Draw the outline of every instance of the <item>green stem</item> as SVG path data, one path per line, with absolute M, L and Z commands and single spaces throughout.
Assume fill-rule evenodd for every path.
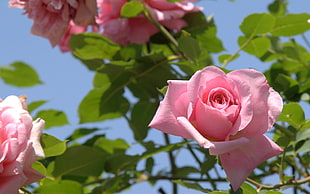
M 196 161 L 199 165 L 200 166 L 202 166 L 202 162 L 200 161 L 198 157 L 193 150 L 190 145 L 191 144 L 187 144 L 187 147 L 189 151 L 192 155 Z M 211 184 L 213 190 L 217 190 L 217 189 L 216 185 L 214 181 L 212 181 L 212 179 L 209 173 L 210 172 L 206 172 L 206 175 L 210 181 L 210 185 Z M 187 140 L 185 139 L 183 140 L 187 142 Z
M 252 41 L 253 37 L 254 36 L 252 36 L 248 38 L 246 42 L 242 44 L 236 52 L 227 59 L 226 59 L 221 67 L 224 68 L 226 67 L 228 63 L 234 59 L 239 53 L 242 49 L 243 49 Z
M 153 18 L 150 12 L 146 6 L 144 4 L 144 14 L 148 20 L 156 26 L 160 31 L 161 32 L 178 48 L 178 43 L 176 39 L 160 24 Z
M 171 168 L 171 173 L 173 177 L 175 175 L 177 166 L 176 167 L 175 161 L 175 157 L 173 155 L 172 151 L 168 151 L 169 160 Z M 170 140 L 168 134 L 164 133 L 165 144 L 168 145 L 170 145 Z M 177 194 L 178 192 L 177 184 L 173 182 L 172 184 L 173 190 L 173 194 Z

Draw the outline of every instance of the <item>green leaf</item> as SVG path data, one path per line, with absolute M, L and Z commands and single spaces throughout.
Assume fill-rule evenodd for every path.
M 65 138 L 69 141 L 76 140 L 80 138 L 84 137 L 90 134 L 99 131 L 97 130 L 101 130 L 98 128 L 81 128 L 74 130 L 74 132 L 67 138 Z
M 240 188 L 242 189 L 242 193 L 247 194 L 257 194 L 257 192 L 253 187 L 246 183 L 243 183 Z
M 287 11 L 287 8 L 288 2 L 281 0 L 275 0 L 273 3 L 269 4 L 268 9 L 271 14 L 278 16 L 284 15 Z
M 147 101 L 139 101 L 139 102 L 135 104 L 131 112 L 131 118 L 129 122 L 130 126 L 134 133 L 134 137 L 137 141 L 141 141 L 145 138 L 146 138 L 149 127 L 148 126 L 157 108 L 157 106 L 155 103 Z M 147 113 L 149 114 L 144 114 Z
M 62 141 L 51 135 L 47 134 L 42 134 L 41 139 L 41 144 L 43 148 L 45 156 L 46 157 L 48 157 L 60 155 L 64 153 L 66 149 L 66 142 L 68 141 Z
M 310 139 L 310 128 L 303 130 L 298 132 L 296 135 L 296 142 L 308 139 Z
M 117 155 L 113 155 L 109 158 L 107 160 L 105 163 L 105 171 L 109 172 L 114 173 L 116 174 L 126 170 L 133 169 L 137 164 L 140 160 L 140 156 L 134 155 L 116 154 Z
M 309 152 L 310 150 L 310 139 L 306 140 L 303 140 L 296 143 L 295 148 L 296 153 L 303 152 Z
M 43 185 L 35 190 L 35 193 L 42 194 L 79 194 L 83 194 L 83 189 L 81 184 L 77 182 L 68 180 L 64 180 L 57 182 L 58 181 L 54 181 L 49 184 Z
M 175 170 L 175 174 L 173 174 L 177 177 L 187 177 L 189 174 L 194 173 L 200 173 L 200 171 L 198 169 L 191 166 L 183 166 L 185 167 L 180 167 Z
M 284 121 L 288 123 L 294 127 L 298 129 L 301 124 L 303 123 L 305 116 L 304 117 L 304 112 L 301 106 L 297 103 L 290 103 L 288 104 L 284 104 L 282 112 L 278 119 L 278 121 Z
M 232 55 L 228 54 L 225 54 L 218 56 L 218 61 L 223 64 L 225 61 L 229 59 Z M 239 57 L 239 54 L 238 54 L 234 56 L 230 61 L 232 61 Z
M 142 154 L 141 159 L 146 159 L 153 156 L 153 155 L 158 154 L 162 152 L 167 152 L 175 150 L 180 148 L 189 143 L 191 142 L 180 142 L 182 143 L 171 144 L 163 146 L 155 147 L 146 149 L 148 150 Z
M 188 182 L 180 180 L 173 180 L 173 182 L 178 184 L 186 188 L 187 188 L 199 191 L 205 193 L 210 193 L 211 191 L 210 189 L 206 189 L 201 186 L 200 184 L 196 183 Z
M 128 101 L 124 98 L 123 99 L 121 92 L 123 91 L 111 93 L 108 92 L 109 86 L 110 85 L 106 85 L 106 87 L 98 88 L 91 90 L 84 98 L 80 104 L 78 110 L 79 115 L 80 119 L 80 123 L 93 122 L 100 121 L 108 119 L 111 119 L 123 116 L 123 113 L 126 113 L 128 111 L 129 105 Z M 105 112 L 101 110 L 101 109 L 105 108 Z M 107 96 L 108 94 L 108 98 L 104 98 Z
M 112 140 L 102 137 L 101 137 L 97 139 L 93 145 L 95 147 L 101 149 L 105 151 L 109 154 L 124 153 L 129 147 L 129 146 L 126 142 L 126 141 L 122 139 L 118 139 Z
M 263 37 L 259 37 L 250 41 L 250 42 L 247 46 L 243 48 L 243 50 L 250 54 L 257 56 L 258 58 L 263 56 L 268 50 L 271 46 L 271 44 L 270 40 Z M 242 45 L 248 41 L 248 38 L 241 36 L 238 39 L 238 43 L 240 47 Z
M 69 124 L 67 117 L 65 113 L 61 111 L 52 109 L 48 109 L 50 110 L 43 110 L 38 112 L 36 116 L 38 118 L 43 118 L 41 119 L 45 120 L 45 129 L 48 129 L 52 127 L 61 126 Z
M 294 79 L 290 77 L 283 74 L 279 74 L 276 79 L 275 82 L 277 84 L 276 87 L 278 89 L 281 91 L 283 91 L 285 96 L 288 100 L 295 101 L 299 101 L 300 96 L 299 92 L 300 88 L 299 87 L 299 83 Z
M 277 36 L 292 36 L 300 34 L 305 32 L 310 29 L 310 25 L 306 21 L 310 18 L 310 14 L 302 13 L 300 14 L 288 14 L 284 16 L 276 18 L 275 24 L 272 30 L 271 31 L 272 35 Z
M 141 2 L 135 1 L 130 1 L 126 3 L 122 6 L 121 11 L 121 16 L 126 18 L 130 18 L 138 16 L 139 14 L 143 12 L 144 8 L 143 4 Z
M 40 80 L 39 76 L 35 70 L 30 66 L 22 62 L 15 62 L 7 66 L 0 66 L 0 76 L 6 84 L 8 84 L 19 87 L 31 87 L 42 83 Z
M 36 101 L 32 102 L 29 104 L 28 105 L 28 111 L 31 113 L 32 112 L 39 107 L 48 102 L 49 101 L 41 100 L 40 101 Z
M 200 53 L 199 42 L 197 40 L 189 36 L 181 36 L 178 41 L 179 45 L 179 49 L 183 52 L 184 52 L 185 56 L 186 56 L 196 63 L 199 58 L 201 51 Z
M 262 13 L 260 14 L 256 13 L 250 15 L 245 18 L 240 26 L 240 30 L 243 32 L 246 37 L 249 37 L 270 32 L 270 31 L 273 27 L 275 22 L 275 18 L 271 15 L 270 14 Z
M 35 170 L 46 176 L 47 174 L 47 170 L 44 165 L 40 162 L 39 161 L 35 161 L 35 163 L 33 163 L 31 167 Z
M 102 173 L 104 165 L 105 160 L 107 155 L 103 152 L 96 148 L 94 148 L 86 146 L 75 146 L 67 149 L 65 153 L 63 155 L 59 156 L 55 159 L 55 168 L 53 172 L 53 176 L 57 177 L 65 175 L 88 176 L 98 176 Z
M 84 60 L 99 59 L 104 59 L 111 60 L 114 55 L 120 50 L 120 46 L 104 36 L 96 33 L 82 33 L 78 34 L 72 34 L 70 40 L 70 47 L 72 51 L 73 54 L 77 57 Z

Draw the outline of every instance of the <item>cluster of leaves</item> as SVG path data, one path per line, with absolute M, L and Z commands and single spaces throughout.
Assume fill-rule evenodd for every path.
M 145 45 L 130 44 L 126 46 L 118 45 L 102 35 L 94 33 L 84 33 L 71 36 L 70 45 L 73 56 L 80 60 L 88 69 L 94 72 L 93 87 L 81 102 L 78 108 L 80 123 L 98 122 L 121 117 L 126 118 L 136 141 L 145 149 L 139 154 L 133 155 L 127 152 L 130 146 L 123 137 L 113 140 L 106 138 L 101 128 L 78 128 L 72 134 L 65 142 L 45 133 L 42 137 L 42 143 L 47 158 L 35 163 L 34 168 L 43 173 L 46 177 L 40 182 L 40 186 L 32 189 L 37 193 L 114 193 L 122 191 L 142 181 L 147 181 L 153 185 L 159 180 L 171 181 L 175 194 L 179 185 L 206 193 L 219 194 L 229 193 L 229 190 L 218 191 L 218 183 L 226 182 L 226 178 L 220 175 L 216 157 L 209 155 L 207 150 L 199 148 L 196 144 L 182 139 L 177 143 L 171 143 L 169 135 L 164 135 L 165 145 L 160 145 L 151 140 L 145 141 L 149 131 L 148 125 L 164 93 L 167 80 L 187 79 L 197 70 L 214 63 L 214 54 L 219 55 L 218 60 L 225 67 L 231 61 L 243 56 L 243 51 L 258 58 L 264 63 L 271 63 L 270 67 L 265 73 L 270 85 L 281 94 L 286 104 L 272 132 L 277 143 L 286 150 L 284 154 L 263 163 L 252 173 L 248 181 L 251 185 L 244 183 L 236 193 L 279 194 L 282 188 L 290 187 L 308 193 L 307 184 L 310 180 L 309 164 L 310 160 L 310 119 L 306 120 L 302 107 L 297 103 L 303 101 L 310 104 L 310 53 L 305 47 L 310 47 L 303 33 L 310 29 L 310 25 L 306 23 L 310 16 L 309 14 L 287 14 L 285 1 L 275 0 L 269 7 L 269 13 L 253 14 L 246 17 L 240 25 L 240 29 L 243 35 L 238 38 L 239 50 L 233 54 L 222 54 L 224 48 L 221 41 L 216 35 L 217 29 L 212 17 L 208 18 L 201 12 L 187 14 L 184 18 L 190 25 L 178 33 L 170 32 L 163 28 Z M 32 86 L 41 83 L 39 77 L 31 67 L 21 62 L 17 62 L 0 69 L 0 75 L 5 83 L 23 87 Z M 51 109 L 38 111 L 36 115 L 47 121 L 46 129 L 68 124 L 65 112 Z M 122 17 L 134 17 L 142 12 L 145 8 L 135 1 L 129 2 L 122 11 Z M 180 150 L 188 152 L 196 163 L 191 166 L 179 166 L 176 161 Z M 156 155 L 168 152 L 167 158 L 170 162 L 170 168 L 155 171 Z M 261 185 L 263 179 L 274 174 L 280 174 L 280 183 L 275 185 Z M 35 101 L 28 106 L 31 113 L 47 101 Z M 209 181 L 208 189 L 200 184 Z M 305 42 L 299 44 L 300 40 Z M 258 191 L 252 187 L 257 187 Z

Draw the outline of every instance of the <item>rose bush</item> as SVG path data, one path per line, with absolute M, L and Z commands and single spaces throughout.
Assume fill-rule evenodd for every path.
M 63 36 L 64 35 L 71 20 L 77 25 L 82 26 L 86 26 L 90 25 L 95 24 L 95 15 L 97 15 L 97 7 L 96 0 L 9 0 L 9 7 L 21 8 L 25 10 L 24 14 L 28 14 L 28 17 L 33 20 L 34 23 L 31 30 L 32 34 L 46 38 L 49 40 L 52 46 L 56 46 Z
M 231 183 L 233 189 L 237 190 L 242 183 L 256 166 L 269 158 L 274 156 L 282 152 L 281 148 L 264 135 L 272 126 L 281 112 L 283 104 L 280 95 L 269 86 L 263 74 L 257 71 L 248 69 L 244 70 L 237 70 L 226 74 L 217 67 L 207 67 L 202 70 L 195 73 L 189 81 L 182 81 L 174 80 L 168 81 L 169 86 L 166 94 L 149 126 L 170 134 L 196 140 L 203 148 L 209 148 L 210 155 L 219 155 L 221 163 L 227 176 Z
M 28 112 L 23 108 L 23 104 L 17 96 L 10 96 L 0 103 L 0 155 L 0 193 L 8 194 L 17 193 L 20 187 L 30 184 L 43 178 L 43 175 L 31 168 L 31 165 L 40 157 L 44 157 L 44 153 L 40 143 L 40 137 L 45 124 L 44 120 L 40 119 L 33 121 Z
M 136 17 L 132 18 L 121 18 L 121 10 L 123 6 L 128 1 L 124 0 L 99 0 L 98 3 L 99 10 L 98 12 L 97 23 L 101 28 L 100 33 L 108 37 L 115 42 L 124 45 L 126 45 L 130 43 L 143 44 L 147 42 L 151 36 L 158 32 L 158 29 L 142 14 Z M 173 31 L 175 30 L 178 31 L 182 28 L 187 26 L 187 23 L 181 18 L 187 13 L 199 11 L 202 9 L 187 1 L 171 3 L 164 0 L 147 0 L 143 2 L 150 12 L 153 18 L 158 22 L 169 29 Z

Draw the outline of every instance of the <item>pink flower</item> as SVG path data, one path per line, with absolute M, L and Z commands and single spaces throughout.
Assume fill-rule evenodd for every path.
M 41 118 L 34 121 L 32 119 L 28 112 L 23 108 L 23 104 L 19 98 L 15 96 L 10 96 L 0 103 L 0 175 L 0 193 L 18 193 L 18 189 L 24 186 L 39 180 L 44 176 L 30 167 L 39 157 L 44 157 L 44 153 L 40 143 L 40 137 L 45 123 Z
M 142 14 L 134 18 L 121 18 L 121 9 L 123 5 L 128 1 L 125 0 L 98 0 L 98 6 L 100 10 L 98 14 L 97 22 L 102 28 L 102 34 L 108 37 L 115 42 L 124 45 L 131 43 L 142 44 L 146 43 L 150 37 L 159 31 L 146 17 Z M 144 2 L 146 7 L 147 7 L 156 21 L 173 31 L 178 31 L 183 28 L 187 26 L 187 23 L 182 19 L 185 14 L 192 12 L 200 11 L 202 9 L 195 6 L 191 3 L 187 1 L 178 2 L 174 3 L 167 2 L 166 0 L 145 0 Z
M 70 39 L 71 35 L 72 34 L 76 34 L 86 32 L 87 28 L 88 27 L 78 26 L 76 25 L 71 21 L 67 28 L 67 29 L 61 40 L 59 41 L 58 45 L 60 49 L 62 52 L 66 52 L 70 51 L 69 44 Z
M 278 93 L 273 90 L 267 83 L 266 79 L 263 74 L 257 71 L 248 69 L 232 71 L 226 75 L 220 68 L 209 66 L 195 73 L 189 81 L 184 81 L 172 80 L 168 81 L 168 90 L 164 99 L 161 103 L 153 119 L 150 124 L 150 126 L 166 133 L 187 138 L 196 140 L 203 148 L 209 148 L 210 155 L 219 155 L 221 163 L 234 190 L 238 189 L 242 183 L 257 165 L 268 159 L 282 152 L 281 148 L 264 135 L 273 125 L 282 110 L 282 100 Z
M 9 7 L 12 7 L 24 9 L 29 18 L 33 20 L 34 23 L 31 30 L 31 33 L 48 39 L 53 47 L 57 45 L 57 44 L 65 33 L 71 19 L 73 20 L 75 24 L 82 26 L 86 26 L 91 24 L 95 24 L 95 16 L 97 13 L 97 6 L 95 0 L 9 0 Z

